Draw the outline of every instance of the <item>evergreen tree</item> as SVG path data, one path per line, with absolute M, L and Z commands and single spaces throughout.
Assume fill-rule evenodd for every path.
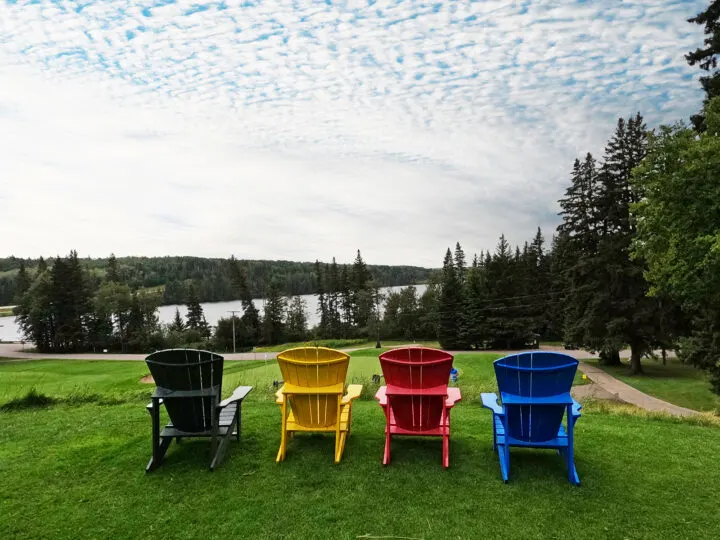
M 186 306 L 187 308 L 186 321 L 186 328 L 199 331 L 204 331 L 204 311 L 198 299 L 196 289 L 193 285 L 189 288 L 188 300 Z
M 179 311 L 179 308 L 176 307 L 175 315 L 173 321 L 170 325 L 170 330 L 177 332 L 181 332 L 185 329 L 185 325 Z
M 718 70 L 718 56 L 720 56 L 720 0 L 712 0 L 706 10 L 691 18 L 688 22 L 704 26 L 704 32 L 706 36 L 704 43 L 704 48 L 699 48 L 687 54 L 686 59 L 691 67 L 697 65 L 708 74 L 700 78 L 701 85 L 706 94 L 704 104 L 707 105 L 711 99 L 720 95 L 720 70 Z M 701 132 L 705 130 L 704 113 L 700 113 L 690 118 L 697 131 Z
M 273 345 L 283 342 L 284 332 L 285 300 L 275 279 L 271 279 L 270 284 L 268 288 L 262 323 L 263 336 L 263 340 L 266 345 Z
M 477 349 L 483 348 L 488 335 L 483 307 L 485 307 L 487 299 L 487 293 L 484 263 L 482 253 L 480 257 L 475 255 L 472 265 L 467 273 L 466 280 L 466 292 L 464 306 L 466 334 L 465 339 L 468 346 Z
M 615 133 L 608 144 L 598 186 L 598 212 L 603 218 L 598 243 L 597 272 L 602 275 L 604 287 L 598 289 L 597 294 L 605 298 L 605 324 L 601 337 L 606 348 L 617 352 L 624 343 L 631 347 L 631 374 L 642 372 L 641 358 L 656 340 L 658 331 L 657 320 L 658 306 L 656 300 L 646 296 L 649 288 L 644 276 L 645 264 L 640 258 L 631 259 L 630 247 L 635 231 L 635 223 L 631 218 L 630 205 L 639 200 L 638 193 L 631 187 L 631 171 L 640 164 L 647 151 L 647 131 L 641 116 L 637 115 L 626 122 L 620 119 Z
M 30 287 L 32 283 L 27 271 L 24 260 L 20 259 L 20 265 L 16 280 L 15 288 L 16 302 L 20 303 L 22 296 L 27 292 Z
M 571 183 L 564 198 L 560 200 L 562 223 L 558 228 L 558 236 L 563 248 L 561 264 L 557 265 L 561 272 L 562 286 L 556 285 L 560 290 L 565 290 L 565 302 L 563 335 L 566 343 L 576 347 L 583 347 L 600 351 L 608 363 L 619 362 L 618 347 L 607 349 L 603 339 L 609 306 L 607 295 L 601 292 L 608 289 L 605 283 L 605 273 L 598 251 L 600 229 L 608 227 L 602 223 L 608 218 L 598 211 L 598 173 L 595 159 L 588 153 L 582 163 L 576 159 L 572 172 Z
M 369 288 L 369 283 L 372 279 L 372 276 L 368 270 L 359 249 L 353 265 L 351 284 L 351 293 L 353 309 L 353 319 L 355 327 L 358 329 L 367 327 L 373 312 L 373 302 L 372 293 Z
M 112 282 L 119 282 L 121 281 L 118 269 L 117 261 L 115 255 L 111 254 L 108 260 L 106 275 L 106 280 Z
M 306 311 L 307 305 L 304 299 L 298 296 L 294 296 L 288 303 L 286 319 L 286 332 L 288 341 L 304 341 L 307 337 L 307 318 Z
M 87 320 L 92 310 L 91 305 L 90 293 L 85 273 L 81 266 L 76 251 L 71 251 L 68 257 L 63 259 L 58 256 L 50 272 L 52 284 L 50 299 L 56 322 L 53 349 L 57 351 L 70 352 L 82 350 L 87 342 Z
M 340 307 L 343 326 L 345 329 L 352 327 L 353 323 L 353 314 L 352 297 L 350 287 L 350 281 L 347 266 L 343 265 L 341 270 L 340 277 L 339 294 L 340 292 Z
M 438 339 L 442 348 L 447 349 L 462 349 L 460 326 L 463 306 L 462 287 L 454 263 L 452 252 L 448 248 L 444 259 L 442 271 L 442 281 L 438 307 L 439 313 Z
M 111 336 L 103 336 L 101 332 L 108 329 L 104 322 L 109 318 L 111 322 L 110 329 L 110 334 L 117 330 L 117 339 L 120 343 L 120 349 L 125 353 L 127 327 L 132 300 L 132 296 L 128 286 L 113 281 L 109 281 L 102 284 L 97 291 L 94 299 L 95 311 L 95 338 L 97 343 L 105 342 L 108 349 L 113 340 Z
M 326 302 L 328 322 L 327 320 L 329 335 L 331 337 L 339 337 L 343 335 L 341 311 L 340 278 L 340 273 L 334 256 L 332 262 L 326 269 L 327 283 Z
M 38 264 L 38 269 L 37 271 L 38 275 L 44 273 L 47 269 L 47 264 L 42 255 L 39 259 Z
M 418 337 L 419 323 L 419 316 L 417 291 L 415 287 L 411 285 L 402 289 L 399 294 L 398 311 L 398 319 L 401 338 L 413 341 Z
M 454 255 L 454 262 L 458 277 L 461 283 L 464 283 L 465 279 L 466 268 L 466 264 L 465 253 L 458 241 L 456 244 Z
M 38 351 L 43 352 L 49 352 L 53 350 L 56 321 L 51 302 L 52 280 L 48 272 L 43 272 L 38 274 L 29 289 L 22 297 L 18 308 L 16 320 L 25 339 L 34 342 Z
M 318 312 L 320 315 L 320 321 L 318 327 L 320 337 L 329 337 L 330 322 L 329 320 L 327 300 L 325 292 L 324 277 L 321 264 L 317 259 L 315 262 L 315 270 L 316 294 L 318 297 Z

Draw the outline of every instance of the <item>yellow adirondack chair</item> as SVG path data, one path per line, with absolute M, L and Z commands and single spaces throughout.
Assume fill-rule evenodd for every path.
M 362 385 L 349 385 L 345 393 L 345 380 L 349 363 L 349 356 L 341 351 L 322 347 L 300 347 L 281 352 L 277 358 L 284 382 L 283 386 L 276 394 L 276 402 L 280 405 L 282 413 L 281 443 L 276 461 L 279 462 L 285 459 L 288 440 L 295 432 L 335 432 L 335 463 L 340 463 L 347 436 L 350 430 L 352 401 L 358 397 L 362 390 Z

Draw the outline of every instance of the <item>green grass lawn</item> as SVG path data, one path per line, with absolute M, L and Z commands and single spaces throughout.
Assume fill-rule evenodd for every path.
M 644 360 L 643 365 L 645 373 L 641 375 L 632 376 L 628 374 L 627 360 L 623 366 L 607 366 L 594 364 L 626 383 L 648 394 L 677 405 L 700 411 L 713 412 L 720 414 L 720 397 L 712 393 L 705 372 L 689 365 L 684 364 L 673 358 L 668 358 L 667 365 L 651 360 Z
M 257 352 L 280 352 L 289 348 L 307 346 L 320 346 L 339 349 L 352 348 L 359 348 L 363 347 L 372 348 L 376 345 L 376 340 L 358 339 L 333 339 L 329 340 L 314 340 L 302 342 L 294 342 L 264 347 L 257 347 L 253 350 Z M 408 340 L 381 340 L 382 347 L 390 347 L 409 344 Z M 422 345 L 427 347 L 440 348 L 438 341 L 415 342 L 416 345 Z
M 212 474 L 207 470 L 209 446 L 205 440 L 172 444 L 163 467 L 147 476 L 144 471 L 150 452 L 150 419 L 144 407 L 153 388 L 138 381 L 148 371 L 142 362 L 37 361 L 0 363 L 0 404 L 25 393 L 32 387 L 57 399 L 73 395 L 103 396 L 116 399 L 114 406 L 71 400 L 50 407 L 0 412 L 0 538 L 124 538 L 147 537 L 188 538 L 347 538 L 372 537 L 441 538 L 715 538 L 720 522 L 715 502 L 720 495 L 720 470 L 715 461 L 720 448 L 720 428 L 699 426 L 696 422 L 601 412 L 591 407 L 578 424 L 576 460 L 583 487 L 569 485 L 561 459 L 551 451 L 513 450 L 511 483 L 503 485 L 492 449 L 490 413 L 480 407 L 477 393 L 495 386 L 491 362 L 496 356 L 485 354 L 457 355 L 463 401 L 454 409 L 450 470 L 442 469 L 440 439 L 397 438 L 393 445 L 393 464 L 381 466 L 384 420 L 380 407 L 371 399 L 356 402 L 352 430 L 341 465 L 332 464 L 333 438 L 325 435 L 298 435 L 291 441 L 285 463 L 274 463 L 280 436 L 278 407 L 268 398 L 271 379 L 280 377 L 276 362 L 226 362 L 225 392 L 229 393 L 235 383 L 261 384 L 244 405 L 242 442 L 233 442 L 223 465 Z M 364 379 L 379 371 L 375 350 L 353 352 L 349 378 Z

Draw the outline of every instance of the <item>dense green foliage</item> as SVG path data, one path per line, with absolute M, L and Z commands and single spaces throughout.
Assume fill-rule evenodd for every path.
M 621 118 L 606 148 L 603 162 L 599 166 L 589 153 L 582 163 L 576 159 L 572 175 L 572 182 L 561 202 L 563 222 L 557 229 L 563 249 L 560 281 L 564 284 L 565 324 L 565 340 L 601 352 L 606 363 L 619 363 L 618 351 L 627 344 L 631 349 L 631 370 L 636 373 L 642 371 L 641 357 L 656 345 L 668 343 L 668 336 L 662 335 L 661 317 L 668 321 L 671 305 L 662 304 L 647 295 L 648 286 L 643 276 L 645 265 L 643 258 L 631 258 L 630 246 L 635 233 L 635 224 L 630 211 L 631 205 L 639 200 L 641 195 L 630 183 L 631 172 L 642 161 L 647 151 L 647 132 L 640 114 L 625 121 Z
M 107 259 L 80 259 L 81 266 L 88 270 L 90 279 L 96 283 L 105 280 L 126 283 L 132 290 L 155 288 L 154 292 L 160 295 L 160 305 L 187 303 L 190 286 L 194 284 L 199 302 L 227 301 L 239 299 L 228 268 L 228 260 L 193 257 L 116 257 L 112 255 Z M 301 295 L 314 293 L 316 288 L 314 263 L 282 261 L 262 261 L 246 260 L 241 263 L 246 274 L 248 294 L 256 298 L 265 296 L 271 276 L 277 282 L 283 295 Z M 12 305 L 18 303 L 21 292 L 18 287 L 16 277 L 22 265 L 33 276 L 37 275 L 40 260 L 9 257 L 0 260 L 0 305 Z M 392 286 L 423 282 L 428 279 L 431 270 L 419 267 L 378 265 L 365 268 L 372 275 L 378 286 Z
M 704 111 L 706 130 L 699 136 L 682 125 L 663 127 L 651 135 L 650 151 L 646 160 L 634 171 L 634 186 L 644 194 L 634 207 L 639 229 L 634 244 L 636 256 L 648 262 L 646 276 L 653 285 L 652 292 L 656 297 L 666 295 L 680 303 L 692 322 L 692 331 L 689 337 L 683 340 L 682 355 L 687 361 L 709 370 L 715 390 L 720 393 L 720 97 L 711 100 Z
M 550 289 L 552 253 L 545 250 L 543 233 L 538 229 L 532 241 L 512 250 L 504 235 L 500 237 L 495 253 L 476 253 L 470 266 L 465 267 L 465 255 L 458 242 L 454 255 L 447 249 L 439 284 L 430 285 L 424 296 L 422 316 L 424 320 L 433 319 L 437 321 L 438 339 L 443 347 L 451 349 L 482 348 L 505 349 L 531 347 L 540 339 L 558 339 L 552 321 L 560 308 L 556 293 Z M 436 305 L 428 307 L 431 302 Z

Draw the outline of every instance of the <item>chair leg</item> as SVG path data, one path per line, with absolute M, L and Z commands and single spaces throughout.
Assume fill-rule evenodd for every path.
M 504 482 L 507 483 L 509 479 L 510 461 L 510 457 L 509 446 L 505 445 L 498 445 L 498 454 L 500 463 L 501 473 Z
M 391 447 L 391 436 L 389 426 L 386 429 L 385 448 L 384 450 L 383 465 L 389 465 L 390 461 Z
M 335 457 L 335 463 L 339 463 L 341 461 L 344 450 L 345 445 L 347 436 L 347 431 L 342 431 L 340 435 L 340 440 L 338 450 Z
M 172 438 L 162 438 L 158 444 L 153 449 L 153 454 L 146 468 L 146 473 L 150 472 L 158 467 L 162 464 L 165 455 L 172 441 Z
M 236 441 L 240 441 L 242 425 L 242 410 L 241 412 L 242 405 L 242 401 L 237 402 L 236 421 Z
M 450 467 L 449 466 L 449 435 L 444 435 L 443 438 L 443 466 L 446 468 Z
M 277 455 L 276 462 L 280 462 L 284 460 L 286 455 L 287 435 L 287 399 L 281 406 L 282 415 L 281 434 L 281 441 L 279 450 Z
M 212 459 L 210 466 L 210 471 L 214 471 L 217 466 L 219 465 L 223 458 L 226 450 L 231 438 L 231 431 L 229 431 L 227 435 L 222 437 L 217 445 L 217 449 Z
M 563 456 L 566 462 L 568 473 L 568 478 L 571 483 L 579 487 L 580 483 L 578 474 L 575 466 L 574 459 L 574 453 L 572 448 L 568 448 L 563 450 Z
M 159 467 L 163 460 L 168 448 L 172 441 L 172 438 L 165 438 L 161 437 L 160 413 L 159 409 L 160 407 L 159 399 L 154 398 L 152 404 L 149 410 L 152 422 L 152 456 L 146 467 L 146 473 L 151 471 Z

